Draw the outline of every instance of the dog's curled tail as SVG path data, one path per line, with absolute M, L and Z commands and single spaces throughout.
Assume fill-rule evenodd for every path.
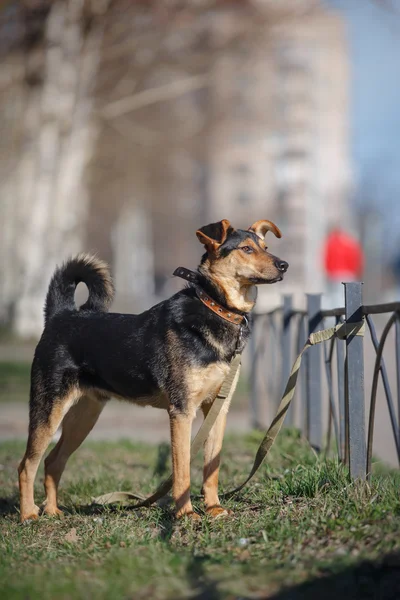
M 45 324 L 49 323 L 53 316 L 62 311 L 66 310 L 77 311 L 74 298 L 75 290 L 78 283 L 83 282 L 87 285 L 89 292 L 89 296 L 87 300 L 80 308 L 82 310 L 89 310 L 101 312 L 107 311 L 114 297 L 114 289 L 108 265 L 96 257 L 86 254 L 81 254 L 70 259 L 61 266 L 56 268 L 50 283 L 46 298 L 44 313 L 45 313 Z

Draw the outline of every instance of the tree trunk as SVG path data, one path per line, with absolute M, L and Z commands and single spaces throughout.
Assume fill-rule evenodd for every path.
M 14 202 L 24 208 L 12 217 L 13 227 L 20 230 L 16 290 L 13 328 L 21 337 L 35 337 L 39 335 L 43 326 L 42 307 L 51 274 L 56 264 L 67 256 L 80 250 L 88 199 L 84 168 L 92 155 L 96 129 L 92 113 L 92 91 L 98 64 L 102 32 L 101 23 L 95 19 L 88 32 L 84 34 L 83 21 L 83 3 L 78 0 L 70 0 L 66 2 L 53 2 L 47 21 L 44 39 L 44 54 L 43 85 L 27 86 L 22 117 L 23 141 L 19 152 L 20 156 L 13 179 L 19 189 Z

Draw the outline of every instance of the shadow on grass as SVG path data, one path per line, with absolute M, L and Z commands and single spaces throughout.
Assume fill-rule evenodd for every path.
M 63 507 L 61 508 L 66 514 L 76 512 L 81 515 L 89 516 L 94 515 L 101 515 L 106 513 L 119 513 L 117 512 L 128 514 L 133 512 L 138 518 L 148 518 L 148 511 L 151 510 L 151 507 L 136 509 L 128 506 L 122 507 L 115 505 L 108 505 L 106 511 L 103 506 L 94 504 L 84 505 L 75 506 L 73 511 L 69 511 Z M 177 522 L 170 507 L 167 507 L 166 501 L 163 508 L 162 506 L 162 511 L 157 520 L 161 530 L 160 539 L 166 542 L 169 541 L 174 532 Z
M 109 505 L 106 510 L 103 506 L 94 504 L 76 505 L 72 506 L 58 505 L 65 516 L 72 516 L 76 514 L 83 516 L 100 516 L 106 513 L 117 513 L 121 511 L 121 507 L 117 506 Z M 161 530 L 161 539 L 168 542 L 172 535 L 176 526 L 176 521 L 173 512 L 170 508 L 165 507 L 162 511 L 161 515 L 158 520 Z M 0 497 L 0 519 L 13 516 L 19 514 L 19 495 L 15 494 L 11 497 Z M 152 510 L 148 508 L 143 509 L 139 509 L 135 512 L 139 518 L 142 516 L 140 512 Z M 121 512 L 134 511 L 133 510 L 128 507 L 124 507 Z
M 228 595 L 223 591 L 218 590 L 218 581 L 210 578 L 205 568 L 212 560 L 210 556 L 198 557 L 193 556 L 186 570 L 187 580 L 193 593 L 190 597 L 194 600 L 222 600 L 228 598 L 239 600 L 250 600 L 256 598 L 260 600 L 400 600 L 400 552 L 384 555 L 381 559 L 374 561 L 364 561 L 333 574 L 325 575 L 285 589 L 273 595 L 265 591 L 254 589 L 251 596 L 237 596 L 234 592 Z M 268 590 L 268 582 L 266 581 L 264 590 Z
M 377 561 L 365 561 L 334 574 L 324 576 L 284 590 L 273 596 L 269 595 L 265 597 L 271 600 L 336 600 L 340 597 L 340 600 L 398 600 L 400 596 L 400 552 L 386 555 Z
M 9 497 L 0 497 L 0 517 L 13 516 L 19 512 L 19 494 L 17 493 Z M 104 513 L 104 508 L 97 505 L 78 505 L 71 507 L 67 507 L 63 505 L 59 505 L 65 515 L 72 515 L 76 513 L 84 515 L 96 515 Z
M 376 561 L 365 561 L 336 573 L 319 577 L 301 584 L 283 590 L 274 595 L 258 591 L 256 596 L 240 596 L 240 600 L 249 600 L 256 597 L 260 600 L 394 600 L 400 599 L 400 552 L 387 555 Z M 218 582 L 210 579 L 205 572 L 204 565 L 210 560 L 205 557 L 193 557 L 187 568 L 187 578 L 195 594 L 190 597 L 196 600 L 221 600 L 228 596 L 218 590 Z
M 190 589 L 194 590 L 194 595 L 190 597 L 193 600 L 218 600 L 222 597 L 217 588 L 217 582 L 210 579 L 207 575 L 204 568 L 205 563 L 209 562 L 209 558 L 193 556 L 186 570 L 187 578 L 190 585 Z
M 0 518 L 7 516 L 14 515 L 18 512 L 19 500 L 19 495 L 20 494 L 16 493 L 9 497 L 0 497 Z
M 170 443 L 163 442 L 158 445 L 157 458 L 156 464 L 154 470 L 154 475 L 160 477 L 164 476 L 167 472 L 168 468 L 168 461 L 171 453 L 170 448 Z

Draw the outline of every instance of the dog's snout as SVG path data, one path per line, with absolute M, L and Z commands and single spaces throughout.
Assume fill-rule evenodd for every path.
M 289 266 L 289 264 L 285 261 L 279 259 L 275 261 L 275 265 L 277 269 L 283 273 L 285 273 L 287 270 Z

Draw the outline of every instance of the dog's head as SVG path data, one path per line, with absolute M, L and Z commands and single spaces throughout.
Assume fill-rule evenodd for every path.
M 206 253 L 203 258 L 203 263 L 207 262 L 208 271 L 218 279 L 222 276 L 224 280 L 231 279 L 236 280 L 240 286 L 250 286 L 262 284 L 269 284 L 281 281 L 289 265 L 284 261 L 268 252 L 264 239 L 267 231 L 271 231 L 277 238 L 281 238 L 281 232 L 275 224 L 267 220 L 257 221 L 246 230 L 234 229 L 228 220 L 223 221 L 204 226 L 196 232 L 198 239 L 206 247 Z

